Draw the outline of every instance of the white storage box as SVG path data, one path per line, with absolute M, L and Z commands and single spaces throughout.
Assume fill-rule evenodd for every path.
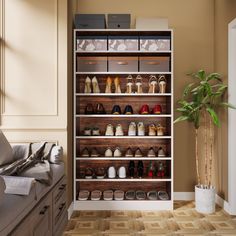
M 152 30 L 159 29 L 168 29 L 168 19 L 166 18 L 137 18 L 136 21 L 136 29 L 154 29 Z

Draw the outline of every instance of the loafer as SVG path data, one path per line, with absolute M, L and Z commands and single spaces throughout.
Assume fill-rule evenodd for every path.
M 136 136 L 136 126 L 135 122 L 131 122 L 129 125 L 128 132 L 128 136 Z
M 88 148 L 84 148 L 81 153 L 81 156 L 84 157 L 89 157 L 89 155 L 90 157 Z
M 112 157 L 113 156 L 113 152 L 112 152 L 111 148 L 107 148 L 104 155 L 106 156 L 104 157 Z
M 98 114 L 106 114 L 105 108 L 104 108 L 103 104 L 99 103 L 96 105 L 95 113 Z
M 92 148 L 91 153 L 91 157 L 98 157 L 99 155 L 99 153 L 96 148 Z
M 161 114 L 162 113 L 162 109 L 161 105 L 155 105 L 153 109 L 152 110 L 152 114 Z
M 144 136 L 145 134 L 145 127 L 143 122 L 139 122 L 138 125 L 138 136 Z
M 151 124 L 150 126 L 149 124 L 148 131 L 149 129 L 148 134 L 150 136 L 156 136 L 156 126 L 153 124 Z
M 94 114 L 94 111 L 93 106 L 90 102 L 89 104 L 87 104 L 85 108 L 85 112 L 83 113 L 88 114 Z
M 135 191 L 133 190 L 128 190 L 125 194 L 125 199 L 128 200 L 134 200 L 135 198 Z
M 133 114 L 133 109 L 131 105 L 127 105 L 124 110 L 124 114 L 126 115 L 130 115 Z
M 137 170 L 137 174 L 139 178 L 142 178 L 144 174 L 144 166 L 142 161 L 140 160 L 138 161 Z
M 122 153 L 119 147 L 117 147 L 114 152 L 114 157 L 121 157 L 122 155 Z
M 79 191 L 79 193 L 78 200 L 83 201 L 88 200 L 90 193 L 88 190 L 83 190 Z
M 102 195 L 102 192 L 99 190 L 95 190 L 91 192 L 91 200 L 96 201 L 100 200 Z
M 129 172 L 129 176 L 130 178 L 134 178 L 135 167 L 135 163 L 132 159 L 129 163 L 128 172 Z
M 149 191 L 147 194 L 147 199 L 150 200 L 157 200 L 158 198 L 157 191 L 153 190 L 155 191 Z
M 119 105 L 114 105 L 112 110 L 112 114 L 115 115 L 120 115 L 121 113 L 121 109 Z
M 95 171 L 96 178 L 99 179 L 104 179 L 106 174 L 105 171 L 105 169 L 103 168 L 97 168 Z
M 133 153 L 131 148 L 130 147 L 126 150 L 125 157 L 133 157 Z
M 169 196 L 167 192 L 165 191 L 158 191 L 158 193 L 157 194 L 159 199 L 162 200 L 169 200 Z
M 84 132 L 84 136 L 91 136 L 92 132 L 91 128 L 87 127 L 85 127 L 84 130 L 83 134 Z
M 121 124 L 118 124 L 116 127 L 115 136 L 123 136 L 124 134 L 123 129 Z
M 114 136 L 114 130 L 112 125 L 110 124 L 109 123 L 106 127 L 105 136 Z
M 165 157 L 166 155 L 166 154 L 162 147 L 159 147 L 158 152 L 158 157 Z
M 100 135 L 100 131 L 99 128 L 95 127 L 92 129 L 92 135 L 95 136 L 99 136 Z
M 94 175 L 94 170 L 91 168 L 86 168 L 85 173 L 85 178 L 88 179 L 92 179 Z
M 114 193 L 114 199 L 118 201 L 124 200 L 124 191 L 120 190 L 116 190 Z
M 140 190 L 139 190 L 137 191 L 136 192 L 136 199 L 139 200 L 145 200 L 146 198 L 146 193 L 144 191 Z
M 142 106 L 139 113 L 142 114 L 149 114 L 149 106 L 146 104 Z
M 114 194 L 112 190 L 105 190 L 103 193 L 103 199 L 107 201 L 113 200 L 113 196 Z
M 152 146 L 148 151 L 147 156 L 150 157 L 156 157 L 155 151 L 154 150 Z
M 140 148 L 137 148 L 135 152 L 135 157 L 143 157 L 142 150 L 141 152 Z

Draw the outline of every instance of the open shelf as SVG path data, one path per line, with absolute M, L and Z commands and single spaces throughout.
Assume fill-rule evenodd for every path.
M 94 160 L 156 160 L 154 161 L 163 160 L 171 160 L 171 157 L 76 157 L 76 160 L 85 160 L 89 161 Z
M 121 96 L 119 97 L 125 96 L 125 97 L 129 96 L 133 97 L 132 96 L 136 97 L 149 96 L 171 96 L 171 94 L 169 93 L 155 93 L 151 94 L 151 93 L 133 94 L 121 93 L 120 94 L 116 93 L 92 93 L 88 94 L 84 93 L 76 93 L 76 96 L 109 96 L 107 97 L 114 96 L 118 97 Z
M 105 178 L 103 179 L 76 179 L 76 181 L 83 182 L 81 181 L 86 182 L 101 182 L 105 181 L 112 182 L 167 182 L 172 180 L 169 178 L 158 179 L 156 178 L 148 178 L 150 179 L 144 178 L 139 179 L 135 178 L 123 178 L 125 179 L 120 178 L 116 178 L 112 179 Z

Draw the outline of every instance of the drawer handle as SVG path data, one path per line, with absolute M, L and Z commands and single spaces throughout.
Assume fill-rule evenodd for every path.
M 45 207 L 44 205 L 44 207 L 40 212 L 39 214 L 42 215 L 44 215 L 49 207 L 47 204 Z
M 66 203 L 65 202 L 61 204 L 59 208 L 60 211 L 63 209 Z
M 59 188 L 59 190 L 63 190 L 66 186 L 66 184 L 62 184 Z
M 161 63 L 153 61 L 151 62 L 147 62 L 148 65 L 159 65 Z
M 126 61 L 121 61 L 116 63 L 119 65 L 128 65 L 128 62 Z
M 96 65 L 98 63 L 94 61 L 88 61 L 90 62 L 85 62 L 85 64 L 90 65 Z

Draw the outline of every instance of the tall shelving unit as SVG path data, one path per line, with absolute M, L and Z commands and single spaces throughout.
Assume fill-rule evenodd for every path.
M 173 151 L 173 63 L 173 30 L 136 30 L 132 29 L 126 30 L 82 30 L 74 29 L 74 36 L 74 115 L 74 209 L 79 210 L 155 210 L 173 209 L 173 164 L 174 160 Z M 79 36 L 103 36 L 108 38 L 110 36 L 170 36 L 170 50 L 164 51 L 108 51 L 78 51 L 76 41 Z M 127 57 L 134 56 L 138 58 L 143 56 L 156 57 L 165 56 L 170 58 L 170 69 L 167 73 L 162 71 L 150 72 L 133 71 L 125 72 L 121 71 L 111 72 L 108 65 L 107 71 L 80 71 L 77 64 L 78 57 L 104 57 L 108 58 L 118 56 Z M 81 178 L 80 174 L 80 170 L 88 167 L 95 168 L 99 166 L 107 169 L 110 166 L 118 167 L 125 166 L 127 170 L 130 160 L 134 160 L 136 164 L 139 159 L 143 161 L 145 174 L 150 161 L 154 163 L 162 161 L 167 166 L 168 172 L 167 176 L 161 178 L 157 177 L 129 178 L 117 178 L 111 179 L 107 178 L 101 179 L 93 178 L 91 179 Z M 103 191 L 110 189 L 114 190 L 119 189 L 124 191 L 131 190 L 143 190 L 147 192 L 151 190 L 164 190 L 168 192 L 169 200 L 126 200 L 118 201 L 114 200 L 108 201 L 103 200 L 95 201 L 90 200 L 82 201 L 78 201 L 78 194 L 80 190 L 87 190 L 91 191 L 96 189 Z M 150 75 L 164 75 L 167 80 L 167 92 L 163 94 L 159 93 L 152 94 L 145 92 L 148 88 L 148 79 Z M 124 157 L 125 150 L 130 147 L 134 150 L 139 146 L 145 155 L 150 147 L 156 148 L 162 146 L 167 155 L 164 157 Z M 144 93 L 140 94 L 130 94 L 124 93 L 126 83 L 126 79 L 128 75 L 136 76 L 140 74 L 143 78 L 143 85 Z M 105 89 L 107 76 L 113 77 L 118 76 L 121 82 L 122 94 L 110 93 L 104 93 Z M 87 76 L 91 77 L 96 76 L 102 93 L 93 93 L 87 94 L 83 93 L 85 79 Z M 145 136 L 127 136 L 127 132 L 128 126 L 131 121 L 137 122 L 142 121 L 145 125 L 146 132 Z M 164 136 L 147 136 L 147 128 L 149 124 L 160 122 L 165 125 L 167 131 Z M 119 124 L 123 126 L 125 132 L 125 136 L 104 136 L 106 125 L 110 123 L 114 125 Z M 105 114 L 84 114 L 84 109 L 87 103 L 95 104 L 99 103 L 103 104 L 107 113 Z M 152 114 L 142 115 L 138 112 L 140 108 L 143 104 L 149 104 L 150 108 L 157 104 L 161 104 L 163 112 L 157 115 Z M 111 114 L 112 107 L 117 104 L 120 105 L 123 113 L 124 105 L 128 104 L 132 105 L 134 111 L 134 115 L 115 115 Z M 83 136 L 83 128 L 95 125 L 100 128 L 101 136 Z M 107 147 L 120 147 L 123 157 L 105 157 L 104 152 Z M 100 154 L 100 157 L 81 157 L 81 150 L 86 147 L 90 149 L 96 147 Z

